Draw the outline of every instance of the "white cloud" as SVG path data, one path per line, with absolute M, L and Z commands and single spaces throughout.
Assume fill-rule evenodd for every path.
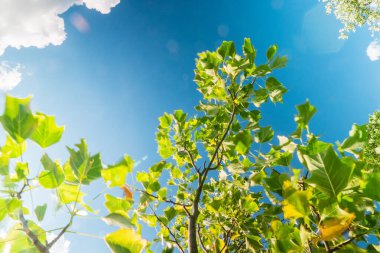
M 367 55 L 370 59 L 371 61 L 375 61 L 379 60 L 380 56 L 380 45 L 378 40 L 377 39 L 373 41 L 372 41 L 367 48 Z
M 85 3 L 87 7 L 91 9 L 95 9 L 104 14 L 108 14 L 111 10 L 111 8 L 115 7 L 116 5 L 120 3 L 120 0 L 84 0 Z
M 113 7 L 120 3 L 120 0 L 36 0 L 32 1 L 18 0 L 0 0 L 0 55 L 3 54 L 6 48 L 11 47 L 19 49 L 23 47 L 32 47 L 43 48 L 49 45 L 58 45 L 62 44 L 66 37 L 64 20 L 59 16 L 64 13 L 71 7 L 75 5 L 84 5 L 90 9 L 94 9 L 104 14 L 108 14 Z
M 70 245 L 70 241 L 65 239 L 63 235 L 53 246 L 50 250 L 51 253 L 68 253 L 69 251 Z M 48 233 L 47 236 L 47 241 L 49 242 L 53 240 L 57 235 L 53 233 Z
M 7 62 L 3 61 L 4 62 L 0 62 L 0 89 L 4 91 L 8 91 L 14 88 L 21 82 L 22 76 L 21 72 L 20 71 L 20 65 L 16 65 L 15 67 L 10 66 Z

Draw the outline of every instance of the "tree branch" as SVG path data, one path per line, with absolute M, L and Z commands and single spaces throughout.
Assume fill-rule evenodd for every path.
M 39 252 L 44 253 L 49 253 L 49 251 L 47 247 L 41 243 L 36 234 L 31 231 L 28 225 L 28 221 L 25 218 L 22 207 L 21 206 L 19 213 L 19 219 L 22 225 L 22 229 L 28 237 Z M 17 192 L 16 197 L 21 200 L 22 194 L 25 188 L 26 188 L 28 184 L 26 181 L 19 192 Z
M 320 223 L 321 219 L 320 215 L 316 208 L 314 207 L 316 206 L 310 205 L 311 210 L 312 212 L 316 217 L 318 224 Z M 322 241 L 325 247 L 326 252 L 330 252 L 330 247 L 327 241 L 325 240 Z
M 195 163 L 193 155 L 191 154 L 189 150 L 185 147 L 184 148 L 189 157 L 191 161 L 191 163 L 193 167 L 199 175 L 200 174 L 201 174 L 200 170 L 198 168 Z
M 169 199 L 163 198 L 162 199 L 163 201 L 167 203 L 169 203 L 175 205 L 182 206 L 187 214 L 190 215 L 190 213 L 186 207 L 190 207 L 192 205 L 188 204 L 185 204 L 177 202 L 174 201 Z M 137 190 L 144 194 L 159 200 L 161 199 L 159 197 L 147 192 L 147 191 L 142 190 L 138 189 Z
M 19 218 L 21 222 L 23 230 L 28 237 L 39 252 L 44 253 L 49 253 L 49 249 L 44 245 L 42 244 L 38 238 L 38 236 L 31 231 L 28 225 L 28 223 L 25 217 L 21 207 L 19 215 Z
M 331 253 L 337 251 L 343 247 L 344 246 L 350 243 L 354 240 L 365 235 L 365 233 L 361 233 L 363 234 L 359 234 L 352 237 L 341 243 L 336 245 L 327 252 Z
M 203 241 L 201 236 L 200 233 L 200 227 L 198 223 L 198 231 L 197 229 L 198 236 L 202 250 L 207 253 L 209 252 L 206 248 Z
M 50 249 L 64 234 L 72 224 L 72 218 L 71 218 L 69 223 L 64 227 L 63 228 L 59 234 L 49 243 L 47 245 L 47 249 Z
M 181 252 L 184 253 L 185 253 L 184 249 L 182 247 L 172 231 L 170 229 L 158 216 L 150 205 L 148 205 L 156 218 L 167 230 L 168 228 L 168 230 L 170 234 L 173 238 L 174 240 L 174 244 L 175 242 Z
M 193 215 L 198 215 L 198 207 L 200 198 L 203 188 L 203 186 L 206 180 L 208 172 L 212 167 L 212 165 L 222 144 L 227 136 L 235 116 L 236 110 L 236 105 L 234 105 L 232 113 L 230 119 L 223 135 L 221 139 L 218 143 L 215 149 L 215 151 L 208 165 L 202 172 L 199 179 L 198 188 L 196 192 L 196 193 L 193 204 Z

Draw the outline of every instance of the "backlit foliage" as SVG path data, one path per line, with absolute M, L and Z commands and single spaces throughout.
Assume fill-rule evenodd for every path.
M 348 38 L 348 34 L 352 31 L 356 31 L 357 27 L 368 26 L 368 28 L 372 33 L 380 31 L 380 0 L 322 0 L 326 5 L 326 10 L 327 14 L 333 13 L 337 19 L 341 21 L 344 27 L 340 31 L 340 38 L 344 39 Z

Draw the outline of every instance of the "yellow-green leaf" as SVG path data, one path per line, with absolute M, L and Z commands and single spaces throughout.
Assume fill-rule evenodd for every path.
M 69 204 L 67 203 L 78 202 L 82 202 L 82 201 L 84 194 L 84 193 L 80 191 L 80 189 L 79 185 L 73 185 L 65 183 L 63 183 L 57 188 L 59 200 L 64 203 Z
M 54 116 L 49 116 L 42 113 L 38 113 L 35 115 L 38 120 L 38 123 L 37 127 L 30 138 L 43 148 L 49 147 L 50 146 L 58 142 L 61 138 L 62 134 L 64 130 L 64 126 L 57 126 Z
M 121 229 L 117 231 L 109 234 L 105 236 L 105 240 L 109 247 L 113 253 L 141 253 L 143 249 L 147 246 L 147 241 L 141 238 L 140 234 L 136 233 L 134 230 L 130 229 Z
M 8 96 L 6 98 L 5 110 L 3 114 L 0 118 L 0 121 L 7 132 L 17 143 L 22 143 L 33 133 L 37 126 L 37 120 L 31 112 L 29 104 L 30 104 L 31 97 L 21 99 Z
M 41 185 L 45 188 L 52 189 L 57 187 L 62 184 L 65 178 L 65 176 L 63 170 L 61 166 L 58 162 L 53 162 L 46 153 L 41 159 L 41 163 L 42 163 L 45 170 L 40 173 L 39 177 L 39 181 Z
M 332 218 L 328 220 L 324 221 L 322 221 L 322 223 L 319 228 L 320 232 L 320 236 L 319 239 L 322 240 L 328 241 L 334 239 L 338 237 L 346 230 L 347 230 L 350 225 L 355 218 L 355 214 L 350 213 L 346 213 L 341 216 Z
M 129 156 L 125 156 L 123 160 L 117 164 L 109 167 L 106 169 L 101 170 L 101 174 L 105 182 L 108 183 L 108 186 L 111 187 L 119 186 L 120 187 L 124 185 L 125 183 L 125 179 L 127 175 L 127 173 L 131 172 L 133 168 L 133 161 Z

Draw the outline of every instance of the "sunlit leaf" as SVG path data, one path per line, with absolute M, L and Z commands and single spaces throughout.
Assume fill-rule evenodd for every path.
M 341 216 L 332 218 L 328 220 L 323 221 L 319 228 L 320 232 L 320 236 L 319 239 L 322 240 L 328 241 L 338 237 L 346 230 L 347 230 L 350 225 L 355 218 L 355 214 L 350 213 L 346 213 L 346 214 Z
M 326 149 L 315 155 L 304 155 L 303 157 L 309 170 L 311 173 L 311 177 L 306 181 L 310 184 L 314 186 L 321 191 L 329 196 L 334 197 L 336 200 L 338 194 L 346 187 L 351 177 L 354 168 L 354 164 L 348 164 L 343 162 L 337 155 L 332 146 L 328 146 Z
M 43 204 L 45 205 L 37 206 L 34 211 L 39 222 L 40 220 L 40 223 L 43 219 L 45 215 L 47 207 L 47 204 Z
M 29 103 L 30 105 L 31 96 L 23 99 L 15 98 L 10 96 L 6 96 L 5 110 L 3 114 L 0 118 L 0 121 L 7 132 L 18 144 L 23 143 L 25 139 L 31 136 L 37 126 L 37 119 L 33 115 L 30 109 Z
M 125 183 L 125 181 L 127 174 L 131 172 L 133 168 L 133 161 L 129 156 L 125 156 L 124 159 L 117 164 L 109 167 L 105 169 L 101 170 L 101 174 L 104 180 L 108 185 L 109 187 L 113 187 L 117 186 L 122 187 Z
M 109 247 L 113 253 L 141 253 L 143 249 L 147 246 L 147 241 L 141 238 L 142 237 L 133 230 L 129 229 L 121 229 L 117 231 L 109 234 L 105 236 L 105 240 Z
M 45 170 L 40 173 L 39 178 L 38 178 L 41 185 L 45 188 L 51 189 L 56 188 L 64 182 L 65 176 L 63 170 L 61 166 L 58 162 L 53 162 L 47 154 L 43 154 L 45 155 L 41 158 L 41 162 Z
M 63 126 L 57 126 L 54 116 L 49 116 L 42 113 L 38 113 L 34 116 L 38 119 L 38 123 L 37 127 L 30 138 L 43 148 L 45 148 L 50 146 L 58 142 L 61 138 L 64 128 Z

